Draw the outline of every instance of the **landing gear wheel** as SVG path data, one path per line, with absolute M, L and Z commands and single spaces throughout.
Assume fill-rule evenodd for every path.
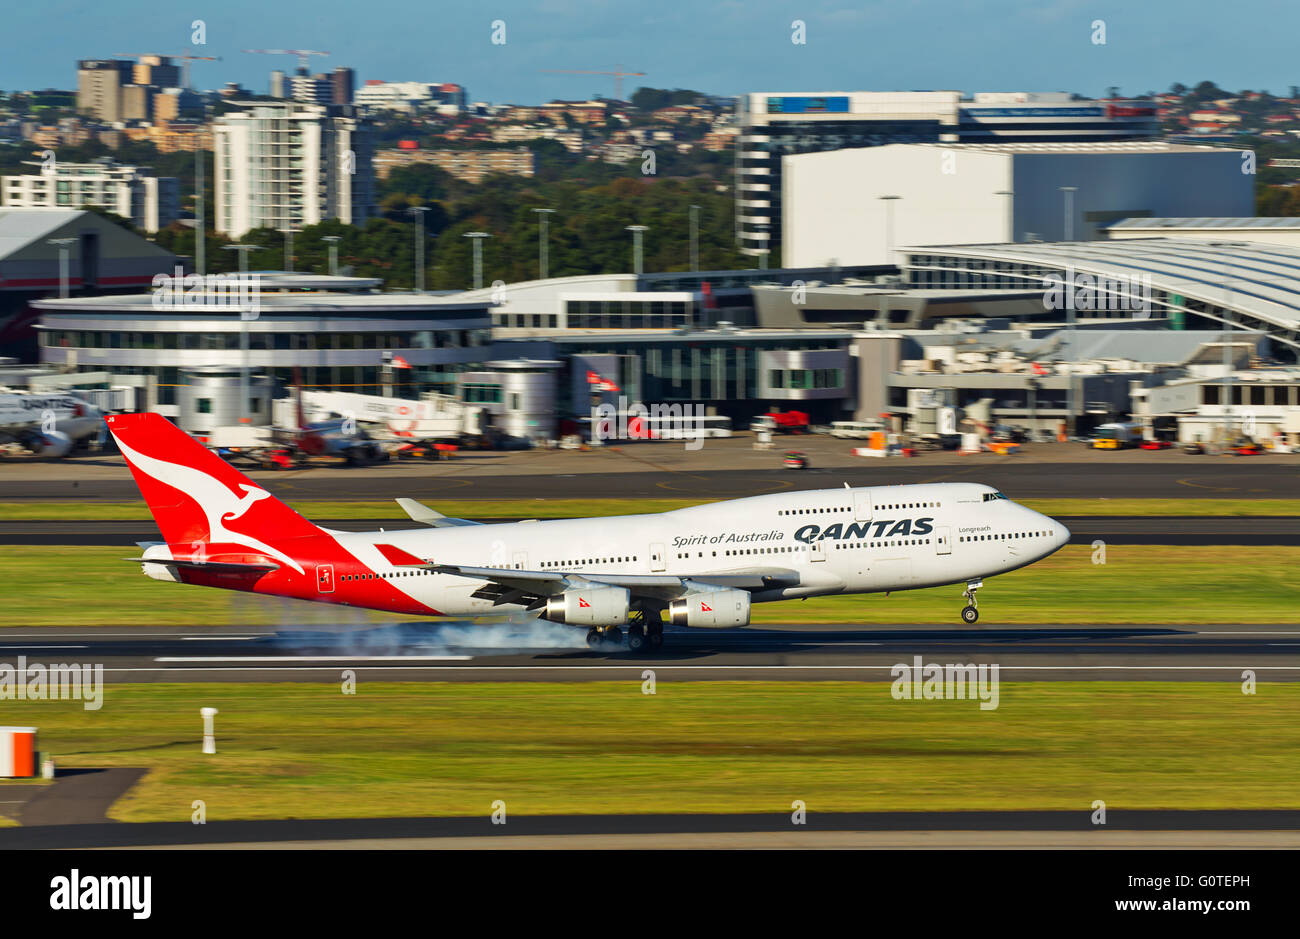
M 593 628 L 587 633 L 586 640 L 588 647 L 592 649 L 598 649 L 602 641 L 602 636 L 599 630 Z
M 977 591 L 982 585 L 982 580 L 968 581 L 966 589 L 963 593 L 963 598 L 968 601 L 968 605 L 962 609 L 961 615 L 964 622 L 968 624 L 974 624 L 979 618 L 976 595 Z
M 628 631 L 627 644 L 628 650 L 632 652 L 639 652 L 646 648 L 647 644 L 647 638 L 643 629 L 639 624 L 631 626 Z
M 604 634 L 604 639 L 608 642 L 616 644 L 621 644 L 623 640 L 623 632 L 617 627 L 610 627 Z

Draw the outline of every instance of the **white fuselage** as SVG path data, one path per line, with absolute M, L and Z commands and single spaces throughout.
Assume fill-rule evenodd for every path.
M 752 593 L 755 602 L 834 594 L 893 591 L 969 582 L 1022 567 L 1054 553 L 1068 541 L 1069 531 L 1053 519 L 1010 501 L 988 486 L 966 483 L 933 484 L 806 491 L 756 496 L 655 514 L 364 533 L 329 532 L 351 557 L 412 599 L 448 616 L 508 612 L 515 608 L 472 597 L 484 581 L 390 564 L 376 545 L 392 545 L 427 562 L 573 575 L 664 574 L 708 583 L 710 575 L 794 571 L 799 582 Z

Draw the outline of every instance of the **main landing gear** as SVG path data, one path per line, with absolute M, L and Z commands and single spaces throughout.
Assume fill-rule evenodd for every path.
M 982 585 L 982 580 L 969 581 L 966 589 L 963 593 L 963 598 L 968 600 L 968 605 L 962 609 L 961 614 L 963 621 L 968 624 L 973 624 L 977 622 L 979 617 L 977 606 L 976 592 Z
M 626 640 L 626 649 L 630 652 L 657 651 L 663 645 L 663 627 L 658 610 L 633 610 L 630 616 Z M 587 633 L 587 645 L 593 649 L 600 649 L 608 644 L 622 645 L 624 640 L 623 631 L 617 627 L 610 627 L 606 629 L 594 628 Z

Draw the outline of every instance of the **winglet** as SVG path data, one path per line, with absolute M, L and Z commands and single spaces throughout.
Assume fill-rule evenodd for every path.
M 414 521 L 437 528 L 448 527 L 458 527 L 480 524 L 468 520 L 449 517 L 426 506 L 415 500 L 407 498 L 394 499 L 407 515 Z
M 413 499 L 407 498 L 398 498 L 394 500 L 413 521 L 439 528 L 439 522 L 447 517 Z

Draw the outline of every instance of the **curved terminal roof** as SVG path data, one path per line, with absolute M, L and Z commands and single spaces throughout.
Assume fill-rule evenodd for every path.
M 1014 269 L 1016 265 L 1116 279 L 1137 280 L 1154 293 L 1168 294 L 1168 299 L 1153 298 L 1156 303 L 1170 310 L 1182 309 L 1242 328 L 1264 330 L 1271 338 L 1300 351 L 1300 247 L 1248 242 L 1169 238 L 1079 242 L 912 246 L 900 250 L 908 256 L 904 268 L 959 269 L 985 275 L 1018 276 L 1041 283 L 1042 273 Z M 965 259 L 981 259 L 979 267 L 966 267 L 941 259 Z M 930 262 L 920 262 L 917 256 L 929 256 Z M 1185 298 L 1180 305 L 1173 297 Z

